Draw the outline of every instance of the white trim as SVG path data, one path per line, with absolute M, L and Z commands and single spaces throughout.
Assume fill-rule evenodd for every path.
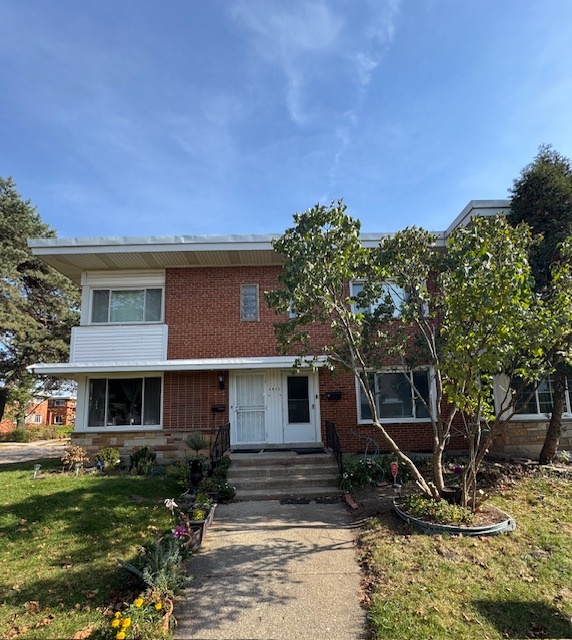
M 195 371 L 255 369 L 284 368 L 293 367 L 296 363 L 297 358 L 292 356 L 275 356 L 277 357 L 225 358 L 197 359 L 154 361 L 119 361 L 58 363 L 52 364 L 44 363 L 32 365 L 28 368 L 35 373 L 43 375 L 66 376 L 73 376 L 77 374 L 89 374 L 100 373 L 105 374 L 111 371 L 132 372 L 142 372 Z M 324 356 L 317 356 L 315 366 L 323 366 L 328 358 Z M 301 362 L 300 367 L 311 366 Z

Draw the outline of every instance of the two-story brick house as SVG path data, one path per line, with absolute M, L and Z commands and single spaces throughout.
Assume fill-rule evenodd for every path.
M 280 257 L 273 251 L 270 235 L 236 236 L 196 236 L 30 240 L 33 253 L 82 286 L 81 324 L 72 331 L 70 362 L 35 366 L 37 372 L 77 380 L 78 386 L 74 440 L 92 453 L 105 446 L 117 446 L 123 454 L 149 444 L 166 461 L 185 454 L 181 440 L 192 430 L 213 430 L 229 422 L 232 449 L 315 446 L 325 441 L 325 421 L 336 422 L 344 451 L 363 450 L 364 438 L 376 436 L 356 382 L 350 374 L 331 375 L 327 370 L 293 372 L 294 357 L 278 356 L 273 325 L 278 316 L 264 302 L 263 292 L 279 287 Z M 381 414 L 391 434 L 406 449 L 416 451 L 431 450 L 431 423 L 402 388 L 393 373 L 378 372 L 378 384 L 394 394 Z M 450 232 L 476 214 L 489 215 L 508 208 L 508 201 L 472 201 L 440 237 L 443 246 Z M 363 234 L 364 246 L 376 246 L 382 234 Z M 421 389 L 426 371 L 413 372 Z M 428 382 L 424 391 L 431 400 L 432 391 Z M 452 442 L 451 447 L 462 448 L 462 442 Z

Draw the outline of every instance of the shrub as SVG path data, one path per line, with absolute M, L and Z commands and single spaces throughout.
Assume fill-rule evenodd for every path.
M 208 441 L 202 433 L 198 432 L 193 432 L 186 437 L 185 440 L 186 445 L 198 455 L 200 450 L 206 449 L 208 445 Z
M 82 464 L 89 462 L 87 450 L 81 447 L 74 445 L 69 445 L 64 449 L 64 453 L 61 458 L 65 470 L 66 466 L 70 470 L 77 464 Z
M 31 442 L 32 438 L 31 434 L 24 428 L 17 427 L 10 433 L 9 437 L 9 441 L 22 443 Z
M 473 514 L 471 510 L 465 507 L 459 505 L 451 504 L 444 500 L 436 500 L 417 494 L 403 497 L 402 503 L 403 509 L 412 516 L 421 519 L 440 524 L 457 525 L 467 525 L 471 523 L 473 518 Z
M 152 451 L 149 447 L 145 446 L 130 455 L 130 471 L 137 475 L 150 475 L 151 472 L 155 464 L 156 458 L 156 453 Z
M 220 502 L 225 503 L 229 502 L 235 497 L 236 493 L 236 488 L 230 485 L 225 481 L 219 485 L 218 492 Z
M 101 462 L 104 469 L 109 469 L 114 467 L 120 464 L 121 460 L 120 453 L 118 449 L 112 447 L 108 447 L 100 450 L 96 453 L 95 458 L 96 462 Z
M 173 479 L 181 488 L 186 489 L 188 488 L 189 460 L 187 457 L 182 460 L 179 460 L 172 464 L 168 465 L 165 469 L 166 476 Z
M 229 455 L 227 455 L 222 457 L 214 471 L 214 476 L 226 478 L 228 474 L 228 470 L 232 463 L 232 461 Z

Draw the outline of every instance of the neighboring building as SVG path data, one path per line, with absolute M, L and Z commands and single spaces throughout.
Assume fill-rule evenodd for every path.
M 25 415 L 25 423 L 26 427 L 40 427 L 64 425 L 75 425 L 76 401 L 75 395 L 60 395 L 33 397 L 26 406 Z M 5 433 L 13 431 L 17 426 L 16 421 L 11 417 L 14 413 L 14 407 L 7 407 L 5 413 L 5 417 L 0 423 L 0 431 Z
M 362 450 L 368 438 L 378 437 L 351 374 L 332 376 L 326 370 L 293 372 L 294 357 L 277 356 L 273 324 L 278 318 L 263 300 L 263 291 L 279 288 L 280 259 L 271 246 L 272 235 L 246 236 L 197 236 L 31 240 L 32 253 L 83 286 L 80 326 L 73 328 L 69 363 L 36 365 L 37 372 L 78 381 L 77 411 L 73 441 L 92 453 L 105 446 L 115 446 L 124 454 L 148 444 L 166 461 L 185 454 L 181 440 L 194 429 L 213 431 L 229 422 L 232 449 L 322 444 L 325 439 L 325 421 L 336 423 L 344 451 Z M 383 405 L 383 420 L 391 434 L 405 450 L 422 451 L 432 449 L 432 433 L 428 419 L 391 373 L 376 373 L 376 384 L 393 396 Z M 477 214 L 489 215 L 508 209 L 508 201 L 471 201 L 438 242 L 444 244 L 451 231 Z M 364 246 L 377 246 L 382 234 L 363 234 Z M 413 372 L 420 387 L 426 371 Z M 451 439 L 451 448 L 461 448 L 464 442 Z M 326 328 L 315 327 L 316 337 Z M 429 398 L 433 391 L 425 384 Z
M 34 426 L 48 426 L 71 425 L 75 425 L 76 401 L 75 396 L 69 395 L 54 395 L 46 398 L 33 398 L 26 408 L 26 416 L 25 421 L 27 425 Z

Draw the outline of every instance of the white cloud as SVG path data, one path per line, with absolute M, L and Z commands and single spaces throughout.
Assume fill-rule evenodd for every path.
M 285 83 L 283 93 L 290 117 L 298 125 L 311 125 L 335 114 L 336 105 L 325 98 L 320 104 L 319 88 L 331 77 L 341 85 L 338 98 L 346 102 L 342 112 L 355 107 L 355 102 L 361 99 L 360 89 L 367 87 L 374 71 L 380 63 L 383 53 L 393 37 L 395 20 L 401 0 L 362 0 L 358 3 L 341 3 L 334 0 L 292 0 L 286 3 L 275 0 L 241 0 L 233 5 L 232 17 L 244 29 L 250 44 L 256 52 L 255 64 L 263 63 L 279 71 Z

